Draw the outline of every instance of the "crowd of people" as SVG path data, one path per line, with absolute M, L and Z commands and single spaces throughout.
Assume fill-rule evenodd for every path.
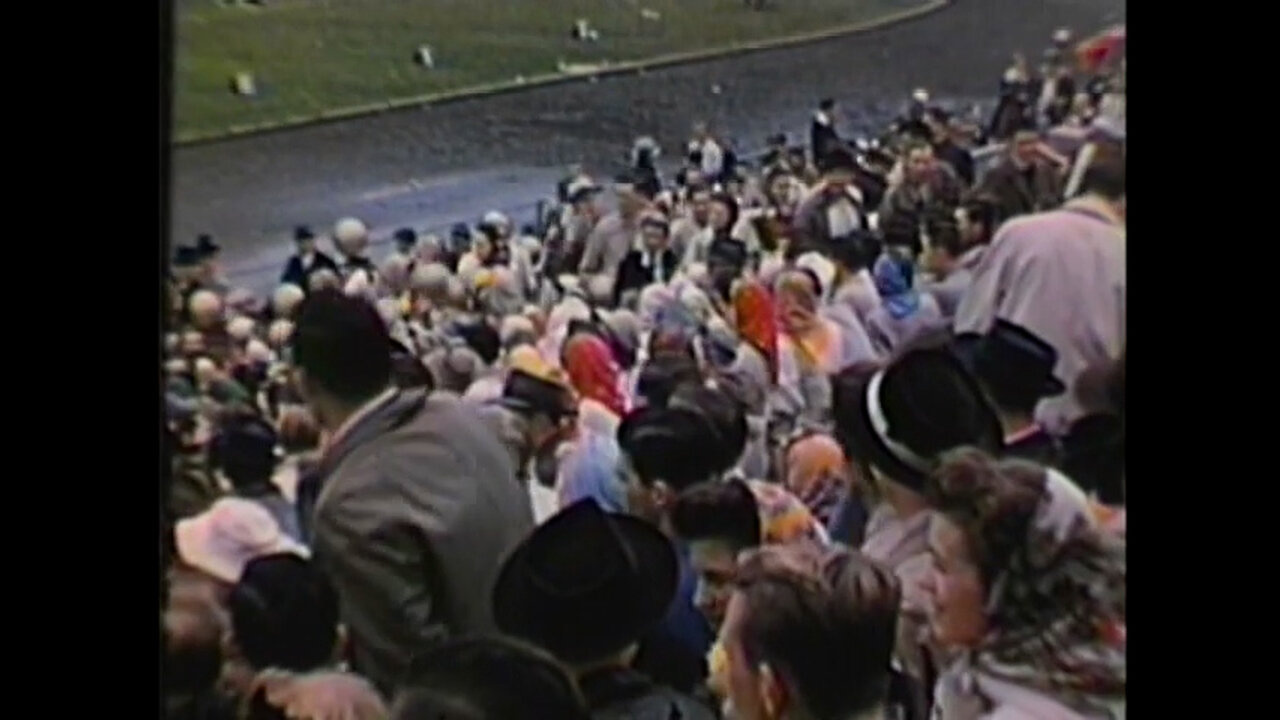
M 807 148 L 777 136 L 758 167 L 740 160 L 704 126 L 698 127 L 672 180 L 663 179 L 652 139 L 637 142 L 630 169 L 606 188 L 578 168 L 559 185 L 560 207 L 547 224 L 520 229 L 496 211 L 441 238 L 401 229 L 387 258 L 372 260 L 366 225 L 346 217 L 325 234 L 297 227 L 296 248 L 270 298 L 259 297 L 220 276 L 218 243 L 208 235 L 174 253 L 164 365 L 170 475 L 162 505 L 164 701 L 169 718 L 554 720 L 580 718 L 799 720 L 1125 717 L 1125 483 L 1124 460 L 1125 198 L 1123 58 L 1093 54 L 1088 68 L 1071 62 L 1069 36 L 1058 34 L 1038 73 L 1020 59 L 1005 77 L 992 123 L 975 129 L 920 91 L 886 135 L 870 143 L 841 136 L 837 102 L 820 102 Z M 974 167 L 974 142 L 1004 141 L 1004 157 L 986 173 Z

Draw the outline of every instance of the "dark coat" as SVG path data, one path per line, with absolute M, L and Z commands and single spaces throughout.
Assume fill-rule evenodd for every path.
M 619 266 L 616 274 L 613 292 L 615 305 L 619 303 L 623 295 L 630 291 L 637 291 L 657 281 L 656 265 L 645 266 L 644 256 L 640 250 L 631 250 Z M 665 249 L 659 257 L 663 280 L 670 280 L 678 269 L 678 260 L 673 250 Z
M 339 273 L 337 265 L 332 258 L 325 254 L 317 251 L 314 255 L 310 266 L 304 267 L 301 257 L 296 254 L 290 257 L 280 278 L 281 284 L 293 284 L 307 290 L 309 274 L 321 269 L 327 269 L 335 273 Z
M 585 698 L 593 720 L 669 720 L 676 717 L 685 720 L 714 720 L 716 714 L 708 707 L 689 697 L 657 684 L 634 670 L 619 668 L 595 671 L 580 678 L 579 684 Z
M 846 199 L 854 206 L 858 220 L 858 225 L 862 229 L 869 227 L 863 205 L 850 193 L 842 195 L 819 189 L 806 197 L 799 205 L 792 220 L 792 241 L 797 250 L 812 250 L 825 247 L 832 240 L 832 235 L 827 211 L 832 204 Z
M 1123 505 L 1125 501 L 1123 487 L 1124 465 L 1124 430 L 1122 421 L 1116 416 L 1107 414 L 1093 414 L 1080 418 L 1073 423 L 1063 441 L 1063 459 L 1062 470 L 1084 490 L 1097 493 L 1098 499 L 1107 505 Z
M 1063 184 L 1056 170 L 1049 165 L 1036 163 L 1029 173 L 1019 169 L 1011 159 L 1007 158 L 998 165 L 987 172 L 981 187 L 998 201 L 1002 218 L 1006 220 L 1017 216 L 1050 210 L 1059 206 L 1062 201 Z
M 975 165 L 972 153 L 949 140 L 945 140 L 934 144 L 935 153 L 937 157 L 948 164 L 959 178 L 969 187 L 973 184 L 975 177 Z
M 810 136 L 810 148 L 815 164 L 833 149 L 839 146 L 842 142 L 833 124 L 820 123 L 816 117 L 811 121 Z
M 881 204 L 879 212 L 879 227 L 884 228 L 888 226 L 894 216 L 899 214 L 915 218 L 917 223 L 933 213 L 953 209 L 959 205 L 964 188 L 960 180 L 949 164 L 939 163 L 937 167 L 937 173 L 926 188 L 902 184 L 889 191 Z
M 1036 433 L 1019 439 L 1013 443 L 1005 446 L 1003 450 L 1003 457 L 1031 461 L 1047 467 L 1060 467 L 1062 458 L 1062 451 L 1057 439 L 1040 428 Z
M 510 481 L 514 474 L 508 454 L 477 413 L 454 396 L 401 389 L 370 411 L 328 448 L 317 471 L 320 488 L 314 511 L 313 559 L 338 592 L 342 622 L 349 630 L 355 669 L 389 697 L 415 654 L 454 634 L 496 632 L 492 608 L 492 590 L 504 558 L 534 528 L 530 500 L 521 486 Z

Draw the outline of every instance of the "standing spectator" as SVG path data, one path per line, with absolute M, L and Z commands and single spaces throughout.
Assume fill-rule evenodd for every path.
M 231 289 L 224 276 L 220 262 L 221 258 L 221 246 L 208 234 L 202 234 L 197 237 L 195 248 L 198 257 L 200 270 L 199 275 L 201 287 L 215 292 L 223 296 Z
M 814 114 L 810 127 L 810 146 L 811 158 L 815 165 L 822 166 L 827 155 L 831 151 L 844 145 L 835 126 L 836 103 L 833 99 L 827 98 L 820 101 L 818 109 Z
M 1098 528 L 1083 498 L 1070 491 L 1070 486 L 1031 464 L 995 462 L 976 449 L 961 449 L 947 457 L 928 485 L 928 494 L 939 513 L 929 532 L 929 547 L 937 562 L 925 583 L 932 636 L 946 646 L 962 651 L 937 682 L 935 717 L 944 720 L 972 720 L 997 717 L 1060 718 L 1124 718 L 1126 698 L 1125 603 L 1125 553 L 1123 540 Z
M 1058 169 L 1050 164 L 1043 155 L 1040 137 L 1037 131 L 1025 129 L 1015 132 L 1007 157 L 984 176 L 982 187 L 984 192 L 994 197 L 999 205 L 1002 218 L 1007 219 L 1031 213 L 1048 211 L 1058 206 L 1062 200 L 1062 180 Z
M 607 514 L 590 498 L 572 504 L 537 528 L 506 560 L 492 595 L 499 626 L 503 631 L 547 649 L 570 668 L 577 679 L 592 715 L 596 719 L 668 720 L 672 717 L 711 720 L 715 715 L 695 701 L 657 683 L 631 667 L 642 637 L 663 618 L 677 590 L 679 565 L 672 543 L 655 527 L 639 518 Z
M 300 309 L 293 346 L 299 384 L 317 420 L 327 433 L 327 448 L 316 477 L 319 490 L 314 512 L 314 549 L 319 566 L 331 580 L 340 597 L 344 623 L 351 633 L 354 667 L 386 694 L 402 676 L 412 654 L 454 633 L 492 629 L 493 623 L 489 593 L 500 561 L 532 525 L 528 498 L 516 483 L 506 453 L 479 417 L 453 397 L 398 390 L 391 385 L 390 337 L 373 307 L 361 300 L 326 291 L 309 296 Z
M 853 182 L 858 167 L 856 158 L 847 147 L 838 146 L 828 151 L 819 167 L 823 177 L 800 203 L 794 215 L 792 231 L 794 235 L 789 253 L 793 258 L 804 252 L 825 248 L 834 239 L 868 227 L 864 212 L 862 193 Z
M 891 572 L 858 553 L 845 549 L 819 549 L 803 546 L 765 547 L 743 557 L 717 650 L 714 683 L 728 696 L 729 716 L 743 720 L 778 720 L 784 718 L 889 718 L 890 663 L 898 621 L 900 585 Z
M 1070 201 L 1060 210 L 1017 219 L 1003 225 L 976 269 L 972 285 L 957 311 L 954 331 L 985 334 L 999 317 L 1031 331 L 1054 347 L 1059 359 L 1053 375 L 1071 388 L 1085 368 L 1118 358 L 1125 339 L 1125 170 L 1123 157 L 1103 154 L 1085 171 L 1082 197 Z M 1083 414 L 1077 400 L 1066 395 L 1040 404 L 1036 417 L 1052 434 L 1064 433 L 1068 424 Z
M 359 275 L 363 275 L 363 285 L 371 285 L 376 275 L 376 267 L 372 260 L 366 256 L 369 243 L 368 230 L 364 223 L 358 219 L 349 217 L 339 220 L 334 226 L 332 240 L 340 255 L 339 272 L 344 283 Z
M 603 217 L 587 236 L 581 262 L 578 267 L 578 273 L 583 276 L 602 274 L 612 277 L 632 248 L 638 229 L 639 216 L 648 203 L 637 190 L 633 179 L 629 175 L 618 176 L 615 184 L 618 206 L 618 210 Z
M 932 108 L 925 114 L 925 121 L 929 127 L 932 135 L 932 145 L 937 158 L 948 165 L 967 187 L 973 184 L 975 177 L 974 159 L 968 149 L 956 142 L 957 133 L 949 113 L 940 108 Z
M 1025 459 L 1047 466 L 1059 466 L 1062 451 L 1056 439 L 1034 421 L 1034 410 L 1041 399 L 1060 396 L 1067 387 L 1053 375 L 1058 356 L 1054 348 L 1027 330 L 998 318 L 987 335 L 973 342 L 971 365 L 973 372 L 991 400 L 1005 432 L 1001 456 Z
M 316 236 L 308 226 L 299 226 L 294 229 L 295 254 L 290 257 L 280 278 L 281 285 L 288 284 L 307 289 L 311 272 L 320 269 L 327 269 L 333 272 L 338 272 L 338 266 L 331 257 L 316 248 Z
M 721 181 L 726 169 L 725 164 L 725 153 L 721 145 L 711 134 L 706 123 L 697 123 L 693 129 L 693 137 L 689 143 L 688 148 L 691 159 L 696 155 L 698 159 L 696 167 L 701 173 L 702 177 L 711 183 L 716 183 Z
M 669 246 L 669 225 L 663 217 L 655 213 L 646 213 L 639 221 L 641 243 L 639 247 L 630 250 L 618 268 L 613 287 L 613 302 L 615 306 L 623 306 L 625 300 L 636 301 L 640 290 L 653 283 L 665 284 L 675 276 L 680 261 Z
M 930 212 L 950 211 L 959 205 L 963 189 L 962 185 L 949 164 L 939 163 L 931 146 L 923 141 L 913 140 L 906 143 L 904 154 L 902 183 L 888 191 L 879 211 L 879 225 L 885 228 L 898 217 L 911 219 L 918 226 Z

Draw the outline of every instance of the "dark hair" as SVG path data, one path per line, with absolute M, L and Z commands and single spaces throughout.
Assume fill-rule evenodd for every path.
M 850 272 L 856 272 L 871 266 L 882 250 L 882 244 L 879 238 L 872 232 L 863 230 L 856 230 L 846 235 L 833 238 L 826 244 L 825 253 L 835 263 Z
M 720 470 L 722 463 L 720 454 L 707 451 L 718 443 L 715 431 L 704 415 L 685 409 L 658 409 L 645 407 L 632 412 L 619 425 L 617 437 L 620 448 L 629 459 L 642 484 L 648 485 L 661 480 L 677 492 L 715 477 Z
M 835 103 L 834 99 L 829 98 L 825 98 L 820 101 L 819 105 L 819 109 L 825 111 L 829 111 L 835 107 Z
M 758 505 L 752 492 L 745 482 L 736 479 L 726 482 L 708 482 L 691 487 L 680 493 L 671 509 L 670 517 L 677 536 L 686 543 L 701 540 L 717 540 L 726 542 L 736 551 L 758 546 L 762 540 L 762 529 Z
M 220 430 L 210 447 L 211 460 L 216 467 L 220 468 L 235 489 L 243 489 L 269 482 L 277 463 L 275 448 L 278 440 L 276 432 L 270 423 L 254 414 L 242 411 L 231 413 L 223 419 Z
M 184 603 L 179 605 L 171 605 L 162 616 L 162 628 L 165 651 L 164 674 L 165 693 L 171 695 L 195 695 L 210 690 L 218 680 L 223 662 L 221 630 L 214 609 L 205 603 Z
M 637 382 L 637 394 L 644 399 L 648 406 L 661 408 L 667 406 L 671 397 L 677 388 L 685 383 L 701 381 L 701 371 L 695 358 L 683 353 L 673 353 L 669 352 L 655 355 L 642 366 Z
M 499 332 L 488 323 L 482 320 L 460 325 L 456 329 L 457 333 L 465 342 L 483 361 L 487 365 L 492 365 L 501 354 L 501 341 Z
M 584 700 L 568 671 L 548 653 L 519 641 L 498 637 L 454 638 L 414 658 L 407 678 L 392 708 L 392 719 L 400 720 L 587 720 L 589 716 Z
M 888 701 L 891 659 L 896 639 L 901 590 L 893 571 L 847 548 L 827 549 L 803 545 L 771 546 L 752 552 L 740 562 L 737 585 L 746 607 L 740 632 L 744 651 L 750 664 L 766 663 L 782 676 L 814 719 L 829 720 L 850 717 Z
M 247 563 L 239 581 L 230 592 L 229 608 L 236 642 L 246 660 L 257 670 L 273 667 L 302 672 L 320 668 L 332 659 L 337 640 L 338 602 L 336 594 L 324 577 L 309 561 L 291 553 L 279 553 L 256 558 Z
M 1081 192 L 1095 194 L 1112 201 L 1117 201 L 1125 196 L 1125 181 L 1126 163 L 1119 150 L 1105 146 L 1099 146 L 1098 153 L 1084 173 L 1081 185 Z
M 920 216 L 912 211 L 896 211 L 889 215 L 880 228 L 884 246 L 903 247 L 910 249 L 913 255 L 919 255 L 922 249 L 922 241 L 920 237 Z
M 1039 506 L 1050 494 L 1045 468 L 1022 460 L 996 461 L 988 454 L 970 447 L 948 452 L 925 491 L 934 509 L 960 529 L 987 591 L 991 626 L 1005 638 L 1017 641 L 999 644 L 995 652 L 999 660 L 1038 666 L 1071 661 L 1074 648 L 1097 639 L 1100 622 L 1124 618 L 1126 576 L 1123 541 L 1082 521 L 1069 527 L 1037 528 L 1034 523 Z M 1123 691 L 1123 686 L 1102 688 L 1103 691 Z
M 404 389 L 425 388 L 433 388 L 433 379 L 427 368 L 416 356 L 407 354 L 396 354 L 392 360 L 392 369 L 393 381 L 398 388 Z
M 745 451 L 748 434 L 745 407 L 731 395 L 723 391 L 711 388 L 700 382 L 682 384 L 672 395 L 668 406 L 675 408 L 683 408 L 702 415 L 710 424 L 716 436 L 715 472 L 722 473 L 733 467 Z
M 374 307 L 362 299 L 349 297 L 339 291 L 326 289 L 309 294 L 299 307 L 293 338 L 292 350 L 295 364 L 305 371 L 308 381 L 347 403 L 357 403 L 367 400 L 387 388 L 391 380 L 390 340 L 386 326 Z
M 963 254 L 966 248 L 960 235 L 958 225 L 952 213 L 944 208 L 929 214 L 926 220 L 926 230 L 932 246 L 941 248 L 954 258 Z
M 728 222 L 724 230 L 725 233 L 731 233 L 738 221 L 740 214 L 740 208 L 738 202 L 731 194 L 724 192 L 712 193 L 711 202 L 719 203 L 725 206 L 729 214 Z

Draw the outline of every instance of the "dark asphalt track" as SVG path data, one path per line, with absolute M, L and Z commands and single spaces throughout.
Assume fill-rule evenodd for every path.
M 848 133 L 880 127 L 897 112 L 913 87 L 928 87 L 934 97 L 963 102 L 989 101 L 1013 51 L 1037 58 L 1055 27 L 1068 26 L 1083 34 L 1124 19 L 1124 0 L 956 0 L 953 6 L 912 21 L 835 40 L 626 76 L 567 84 L 177 149 L 173 155 L 174 242 L 186 242 L 198 232 L 212 232 L 222 243 L 233 282 L 265 290 L 289 250 L 288 233 L 297 222 L 324 228 L 340 215 L 356 214 L 375 228 L 375 237 L 402 224 L 429 227 L 474 219 L 486 209 L 524 207 L 527 215 L 569 163 L 580 162 L 603 174 L 614 172 L 636 134 L 653 134 L 671 154 L 684 139 L 692 123 L 705 118 L 742 148 L 757 148 L 768 133 L 784 128 L 801 138 L 812 106 L 820 96 L 835 96 L 843 105 L 842 129 Z

